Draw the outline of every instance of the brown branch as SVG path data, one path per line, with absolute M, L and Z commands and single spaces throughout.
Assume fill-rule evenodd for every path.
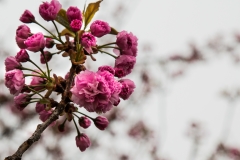
M 67 81 L 66 89 L 65 90 L 62 96 L 62 100 L 60 102 L 57 106 L 53 113 L 46 121 L 41 124 L 38 125 L 35 131 L 30 138 L 29 138 L 19 146 L 18 150 L 11 156 L 6 157 L 5 160 L 21 160 L 22 158 L 23 153 L 29 148 L 31 147 L 33 143 L 34 143 L 40 139 L 41 135 L 46 128 L 56 120 L 57 120 L 59 116 L 64 110 L 66 105 L 69 101 L 70 90 L 72 82 L 74 77 L 76 66 L 74 65 L 73 64 L 70 70 L 69 78 Z

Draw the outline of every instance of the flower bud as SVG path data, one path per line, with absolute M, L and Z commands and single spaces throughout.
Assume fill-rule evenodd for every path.
M 71 23 L 72 20 L 77 19 L 81 21 L 82 23 L 82 14 L 80 10 L 76 7 L 70 6 L 67 11 L 66 14 L 69 22 Z
M 79 151 L 83 151 L 82 152 L 86 150 L 86 148 L 88 148 L 91 144 L 90 140 L 86 134 L 83 133 L 81 134 L 77 136 L 76 135 L 75 141 L 76 139 L 76 146 L 81 150 Z
M 45 41 L 45 47 L 48 48 L 52 48 L 55 44 L 53 39 L 51 38 L 46 38 Z
M 136 57 L 127 55 L 123 55 L 119 56 L 117 59 L 116 57 L 115 64 L 115 68 L 114 66 L 115 72 L 115 76 L 120 78 L 125 76 L 132 72 L 132 70 L 136 62 Z
M 109 122 L 107 118 L 102 116 L 99 116 L 94 119 L 94 123 L 97 128 L 101 130 L 106 130 L 104 129 L 108 126 Z
M 6 58 L 5 61 L 5 70 L 8 71 L 15 69 L 19 69 L 17 68 L 21 67 L 21 64 L 17 61 L 15 57 L 10 56 Z
M 119 95 L 121 98 L 125 100 L 129 98 L 132 93 L 133 93 L 135 86 L 134 82 L 129 79 L 123 79 L 119 81 L 122 85 L 122 89 Z
M 36 105 L 35 109 L 37 113 L 39 113 L 43 111 L 44 109 L 45 111 L 45 108 L 46 104 L 43 104 L 39 102 L 37 102 Z
M 21 49 L 17 54 L 15 57 L 18 62 L 27 62 L 29 60 L 29 56 L 26 50 L 25 49 Z
M 21 25 L 17 28 L 16 33 L 16 38 L 15 36 L 16 42 L 19 48 L 23 49 L 27 48 L 25 44 L 24 43 L 25 40 L 30 36 L 31 32 L 29 27 L 25 25 Z
M 16 69 L 9 71 L 5 73 L 5 84 L 7 88 L 9 88 L 11 94 L 16 95 L 20 93 L 23 88 L 25 84 L 25 79 L 22 71 L 17 69 Z
M 104 66 L 100 66 L 98 69 L 98 71 L 107 71 L 112 74 L 114 75 L 115 74 L 115 70 L 110 66 L 106 65 Z
M 24 43 L 27 47 L 26 49 L 30 51 L 37 52 L 44 48 L 45 47 L 45 43 L 44 36 L 40 31 L 39 33 L 37 33 L 27 38 L 24 42 Z
M 70 26 L 72 30 L 72 31 L 76 32 L 80 30 L 82 26 L 82 22 L 79 20 L 77 19 L 75 19 L 71 21 Z
M 111 31 L 111 28 L 108 23 L 100 20 L 98 20 L 94 21 L 91 25 L 90 28 L 92 35 L 96 36 L 97 37 L 101 37 L 107 34 Z
M 43 55 L 42 53 L 40 56 L 40 61 L 43 65 L 44 64 L 47 62 L 45 61 L 49 62 L 51 60 L 52 56 L 52 54 L 48 51 L 44 51 L 44 56 Z M 46 57 L 46 61 L 45 60 Z M 45 59 L 44 57 L 45 56 Z
M 96 46 L 96 41 L 95 37 L 90 33 L 86 32 L 81 36 L 81 43 L 82 45 L 89 54 L 93 53 L 92 48 L 90 47 Z
M 79 125 L 85 129 L 89 127 L 91 125 L 91 121 L 89 120 L 90 119 L 85 116 L 81 116 L 83 117 L 80 117 L 78 123 L 79 121 Z
M 39 12 L 41 16 L 44 20 L 49 21 L 55 20 L 56 17 L 62 6 L 59 2 L 58 0 L 53 0 L 49 3 L 50 2 L 42 2 L 44 3 L 40 5 L 39 8 Z
M 14 97 L 14 103 L 16 108 L 21 111 L 27 106 L 29 101 L 30 101 L 31 98 L 26 94 L 24 94 L 20 93 L 19 95 Z
M 35 17 L 33 15 L 29 10 L 25 10 L 21 17 L 20 16 L 20 21 L 24 23 L 31 23 L 35 21 Z

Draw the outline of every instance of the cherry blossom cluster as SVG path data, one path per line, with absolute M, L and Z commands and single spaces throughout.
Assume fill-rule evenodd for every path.
M 60 115 L 64 122 L 60 123 L 55 121 L 50 125 L 58 125 L 59 132 L 64 132 L 64 127 L 66 122 L 73 122 L 78 133 L 75 139 L 77 147 L 82 151 L 89 147 L 91 143 L 89 138 L 85 133 L 81 132 L 79 128 L 85 129 L 89 127 L 92 121 L 98 129 L 103 130 L 108 126 L 109 122 L 107 118 L 101 115 L 93 118 L 81 112 L 80 109 L 84 109 L 89 112 L 94 112 L 98 114 L 106 113 L 119 104 L 121 99 L 127 100 L 134 91 L 135 85 L 133 81 L 124 77 L 130 74 L 136 62 L 138 39 L 130 32 L 124 31 L 118 32 L 106 22 L 101 20 L 90 21 L 97 10 L 101 1 L 94 3 L 90 3 L 87 8 L 82 11 L 77 7 L 71 6 L 65 11 L 58 0 L 51 0 L 51 2 L 43 2 L 39 7 L 39 14 L 46 22 L 52 22 L 57 34 L 54 34 L 37 21 L 34 16 L 29 10 L 25 10 L 19 20 L 25 24 L 19 26 L 16 31 L 16 42 L 20 50 L 15 57 L 11 56 L 6 58 L 5 63 L 6 68 L 5 79 L 5 86 L 9 89 L 11 94 L 15 96 L 14 101 L 16 108 L 21 111 L 33 102 L 36 105 L 35 109 L 41 121 L 46 122 L 58 107 L 60 103 L 64 104 L 64 109 Z M 84 65 L 87 58 L 91 58 L 95 62 L 94 54 L 101 52 L 111 56 L 115 59 L 115 66 L 99 66 L 97 71 L 88 70 Z M 72 66 L 65 77 L 57 76 L 49 66 L 52 59 L 62 53 L 62 58 L 68 57 Z M 97 44 L 97 39 L 106 35 L 111 34 L 116 37 L 116 41 L 101 45 Z M 47 34 L 41 33 L 32 33 L 30 29 L 26 24 L 30 23 L 36 24 L 44 29 Z M 58 96 L 62 96 L 61 102 L 54 100 L 52 94 L 55 92 Z M 35 62 L 30 58 L 33 56 L 39 56 L 39 62 Z M 60 32 L 55 22 L 66 28 Z M 29 84 L 25 84 L 25 78 L 30 76 L 31 80 Z M 24 63 L 31 63 L 33 67 L 30 68 L 24 67 Z M 113 49 L 113 54 L 106 51 L 109 47 Z M 78 118 L 78 124 L 74 121 Z M 39 63 L 46 66 L 41 67 Z M 53 53 L 54 46 L 56 51 Z

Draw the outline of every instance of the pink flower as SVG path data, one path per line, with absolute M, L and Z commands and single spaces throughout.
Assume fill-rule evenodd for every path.
M 94 119 L 94 123 L 97 128 L 101 130 L 106 130 L 104 129 L 108 126 L 109 122 L 107 118 L 102 116 L 99 116 Z
M 136 62 L 136 58 L 134 56 L 122 55 L 118 57 L 115 62 L 115 76 L 120 78 L 125 76 L 129 74 L 129 72 L 130 74 Z
M 82 152 L 86 150 L 86 148 L 88 148 L 91 144 L 90 140 L 86 134 L 82 133 L 80 135 L 76 136 L 76 140 L 75 138 L 76 142 L 76 146 L 81 150 L 79 151 L 83 151 Z
M 20 21 L 24 23 L 31 23 L 35 21 L 35 17 L 33 15 L 29 10 L 25 10 L 21 17 L 20 16 Z
M 40 5 L 39 8 L 39 12 L 41 16 L 44 20 L 49 21 L 55 20 L 56 17 L 62 6 L 59 2 L 58 0 L 53 0 L 49 3 L 50 2 L 42 2 L 44 3 Z
M 121 54 L 126 55 L 136 56 L 137 54 L 137 44 L 138 46 L 137 40 L 138 40 L 136 36 L 134 36 L 131 32 L 129 33 L 125 32 L 127 31 L 123 31 L 118 33 L 116 43 L 121 50 Z
M 15 57 L 18 62 L 27 62 L 29 60 L 29 56 L 26 50 L 25 49 L 21 49 L 17 54 Z
M 31 87 L 34 87 L 34 91 L 35 90 L 37 91 L 42 89 L 45 87 L 40 85 L 44 85 L 46 80 L 43 78 L 39 77 L 40 75 L 38 73 L 34 72 L 32 72 L 33 75 L 37 75 L 35 76 L 33 76 L 31 82 L 30 83 Z M 38 72 L 40 72 L 39 70 Z
M 121 83 L 120 83 L 116 80 L 115 79 L 113 74 L 108 71 L 104 70 L 106 71 L 98 71 L 97 73 L 104 78 L 108 85 L 108 87 L 110 91 L 110 97 L 108 103 L 108 104 L 103 105 L 103 104 L 97 108 L 99 109 L 97 110 L 102 110 L 103 107 L 104 109 L 105 110 L 109 110 L 113 107 L 111 106 L 113 105 L 117 106 L 120 100 L 119 98 L 119 94 L 121 91 L 122 86 Z
M 85 129 L 89 127 L 91 125 L 91 121 L 89 120 L 90 119 L 85 116 L 81 116 L 83 117 L 80 117 L 78 123 L 79 121 L 79 125 Z
M 25 44 L 24 45 L 24 41 L 31 35 L 31 32 L 29 27 L 25 25 L 21 25 L 17 28 L 16 33 L 16 37 L 15 37 L 17 45 L 19 46 L 19 48 L 23 49 L 27 48 Z
M 86 70 L 75 76 L 75 80 L 74 81 L 75 83 L 71 90 L 72 94 L 72 101 L 77 104 L 78 104 L 83 107 L 90 112 L 104 112 L 108 111 L 110 107 L 105 106 L 109 104 L 109 100 L 111 96 L 111 92 L 109 88 L 108 84 L 104 78 L 98 74 L 97 73 Z
M 53 112 L 52 110 L 48 110 L 48 111 L 44 109 L 44 110 L 39 113 L 39 117 L 40 115 L 39 119 L 43 122 L 44 122 L 50 117 Z M 53 123 L 54 123 L 54 122 L 53 121 Z
M 95 37 L 90 33 L 87 32 L 83 33 L 83 34 L 81 38 L 81 43 L 85 49 L 89 54 L 93 53 L 92 48 L 90 47 L 96 46 L 96 41 Z
M 43 34 L 39 32 L 40 33 L 37 33 L 27 38 L 24 42 L 24 43 L 27 47 L 26 49 L 34 52 L 38 52 L 39 51 L 45 47 L 45 43 L 44 36 Z
M 98 20 L 94 21 L 91 25 L 90 28 L 92 35 L 96 36 L 97 37 L 101 37 L 109 33 L 110 33 L 111 29 L 111 28 L 108 23 L 100 20 Z
M 45 41 L 45 47 L 48 48 L 52 48 L 55 44 L 53 39 L 51 38 L 46 38 Z
M 80 10 L 76 7 L 70 6 L 67 11 L 66 13 L 67 15 L 68 21 L 71 23 L 72 20 L 77 19 L 81 21 L 82 23 L 82 14 Z
M 5 73 L 5 83 L 6 87 L 10 89 L 10 93 L 14 95 L 16 95 L 20 93 L 25 84 L 25 79 L 22 71 L 17 69 L 16 69 L 9 71 Z
M 39 102 L 37 102 L 36 105 L 35 109 L 37 113 L 39 113 L 45 110 L 45 107 L 46 105 Z
M 121 98 L 125 100 L 128 99 L 133 92 L 136 86 L 135 86 L 134 82 L 129 79 L 122 79 L 119 81 L 122 85 L 122 89 L 120 94 L 119 95 Z
M 98 71 L 107 71 L 114 75 L 115 74 L 115 70 L 110 66 L 106 66 L 108 65 L 104 66 L 100 66 L 98 69 Z
M 70 26 L 72 30 L 72 31 L 76 32 L 80 30 L 82 26 L 82 21 L 78 20 L 79 19 L 75 19 L 71 21 Z
M 40 56 L 40 61 L 43 65 L 44 64 L 47 62 L 45 61 L 49 62 L 51 60 L 52 56 L 52 54 L 48 51 L 44 51 L 45 59 L 42 53 Z M 46 61 L 45 60 L 46 57 Z
M 31 98 L 26 94 L 24 94 L 20 93 L 20 94 L 14 97 L 14 103 L 16 108 L 21 111 L 27 106 L 29 101 L 30 101 Z
M 17 69 L 21 67 L 21 64 L 17 61 L 15 57 L 10 56 L 6 58 L 5 61 L 5 70 L 8 71 L 15 69 Z

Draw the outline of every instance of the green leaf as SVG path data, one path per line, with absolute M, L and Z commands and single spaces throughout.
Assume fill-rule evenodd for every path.
M 67 34 L 72 37 L 76 37 L 75 36 L 74 32 L 70 31 L 70 30 L 66 28 L 62 30 L 60 34 L 61 36 L 65 36 L 63 35 Z
M 119 32 L 115 29 L 111 27 L 111 30 L 109 34 L 117 35 L 118 33 Z
M 70 30 L 70 27 L 66 13 L 66 10 L 62 9 L 58 12 L 56 19 L 54 20 L 56 21 L 65 27 Z
M 84 29 L 85 29 L 92 19 L 97 11 L 99 10 L 100 4 L 102 1 L 102 0 L 98 1 L 94 3 L 91 3 L 88 5 L 86 10 L 84 14 L 84 21 L 85 25 Z

